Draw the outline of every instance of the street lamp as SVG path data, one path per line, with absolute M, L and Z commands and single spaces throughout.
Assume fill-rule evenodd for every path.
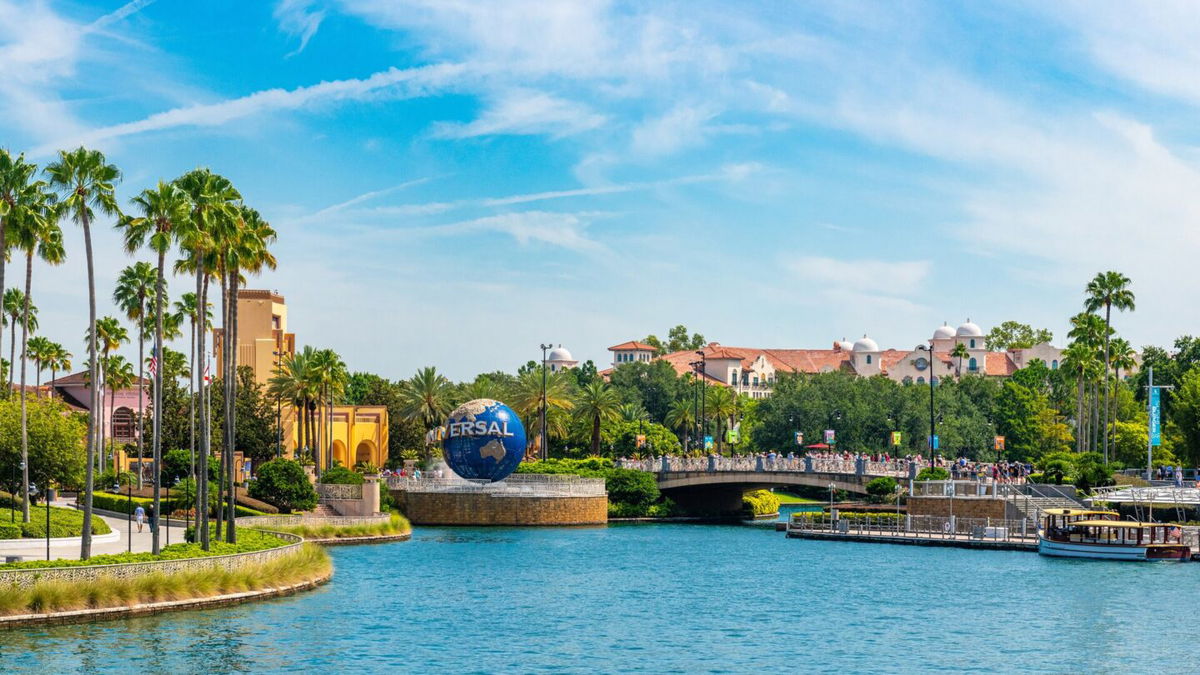
M 282 457 L 282 440 L 281 403 L 281 393 L 277 393 L 277 458 Z M 278 351 L 271 352 L 276 358 L 275 366 L 277 372 L 281 365 L 282 352 Z
M 540 410 L 540 441 L 541 459 L 544 460 L 548 459 L 547 438 L 547 383 L 546 354 L 551 345 L 547 344 L 539 344 L 543 353 L 542 358 L 542 390 Z
M 699 416 L 700 412 L 699 387 L 693 387 L 693 402 L 694 406 L 693 417 L 693 436 L 697 437 L 701 442 L 701 449 L 704 450 L 703 439 L 700 430 L 700 420 Z M 689 364 L 698 380 L 701 375 L 701 371 L 702 361 L 690 361 Z
M 928 345 L 921 345 L 917 347 L 918 350 L 927 352 L 928 356 L 929 380 L 930 390 L 929 406 L 930 416 L 930 429 L 928 441 L 930 467 L 934 461 L 935 428 L 934 409 L 934 388 L 935 384 L 934 369 L 934 351 L 932 342 Z
M 702 448 L 707 450 L 706 397 L 706 383 L 704 379 L 706 375 L 706 353 L 702 350 L 697 350 L 695 353 L 700 356 L 700 390 L 701 418 L 702 432 L 701 436 Z

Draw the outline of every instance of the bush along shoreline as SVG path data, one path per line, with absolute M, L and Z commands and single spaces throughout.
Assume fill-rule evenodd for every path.
M 369 525 L 335 525 L 329 524 L 288 526 L 258 525 L 254 527 L 301 536 L 306 540 L 318 543 L 328 540 L 340 540 L 367 539 L 411 534 L 412 529 L 408 520 L 398 513 L 392 513 L 389 522 Z

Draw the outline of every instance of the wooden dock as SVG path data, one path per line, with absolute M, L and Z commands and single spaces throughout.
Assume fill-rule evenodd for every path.
M 878 543 L 920 546 L 928 546 L 997 550 L 1037 552 L 1037 539 L 1031 537 L 1002 539 L 974 538 L 961 535 L 956 537 L 932 535 L 919 535 L 914 533 L 898 532 L 846 533 L 816 530 L 798 529 L 787 529 L 786 537 L 795 538 L 834 541 Z

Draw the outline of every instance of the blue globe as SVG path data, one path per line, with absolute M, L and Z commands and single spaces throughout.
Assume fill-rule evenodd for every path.
M 515 412 L 503 403 L 489 399 L 476 399 L 460 405 L 449 416 L 443 441 L 443 450 L 447 464 L 456 474 L 466 479 L 502 480 L 514 471 L 522 460 L 526 446 L 526 437 L 522 422 Z

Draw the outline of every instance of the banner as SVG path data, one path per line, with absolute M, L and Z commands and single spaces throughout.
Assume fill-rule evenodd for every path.
M 635 445 L 637 448 L 641 448 L 645 445 L 646 441 L 646 436 L 641 434 L 635 436 Z
M 932 436 L 927 438 L 932 449 L 937 451 L 939 448 L 939 436 L 935 434 Z
M 998 435 L 994 437 L 994 450 L 1001 451 L 1005 449 L 1006 437 Z
M 726 436 L 726 440 L 728 443 L 735 444 L 739 442 L 740 434 L 739 429 L 735 427 L 727 430 Z
M 824 440 L 826 444 L 832 445 L 836 443 L 836 437 L 835 430 L 830 429 L 826 429 L 824 432 Z
M 801 446 L 804 442 L 804 436 L 802 432 L 798 431 L 795 434 L 795 439 L 796 445 Z
M 713 449 L 714 445 L 714 441 L 712 435 L 706 435 L 704 438 L 704 447 L 707 451 Z
M 1160 416 L 1161 412 L 1160 401 L 1160 389 L 1153 386 L 1150 390 L 1150 403 L 1149 426 L 1150 441 L 1151 445 L 1156 447 L 1161 445 L 1161 427 Z
M 902 442 L 902 433 L 898 431 L 892 431 L 891 434 L 891 446 L 900 446 Z

